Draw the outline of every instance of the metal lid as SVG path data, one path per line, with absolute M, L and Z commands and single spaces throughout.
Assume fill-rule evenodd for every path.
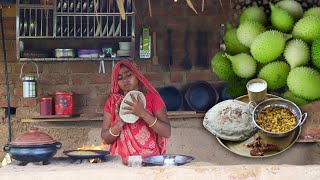
M 13 141 L 10 143 L 13 145 L 37 145 L 52 144 L 57 142 L 52 138 L 52 137 L 45 133 L 39 131 L 39 128 L 35 127 L 31 127 L 27 133 L 23 134 L 17 138 Z

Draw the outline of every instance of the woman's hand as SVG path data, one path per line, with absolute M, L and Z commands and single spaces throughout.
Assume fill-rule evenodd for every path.
M 125 123 L 121 118 L 119 115 L 120 110 L 120 106 L 122 99 L 119 99 L 116 103 L 115 113 L 116 123 L 117 123 L 122 127 Z
M 133 102 L 128 101 L 124 101 L 128 106 L 122 108 L 125 110 L 129 110 L 123 113 L 124 114 L 133 114 L 137 116 L 141 117 L 143 113 L 145 113 L 146 110 L 145 110 L 142 98 L 140 97 L 140 93 L 137 97 L 137 99 L 135 98 L 133 94 L 130 94 L 132 101 Z

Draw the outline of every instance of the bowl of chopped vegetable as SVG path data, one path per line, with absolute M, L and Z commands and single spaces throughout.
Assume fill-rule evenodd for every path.
M 302 113 L 299 107 L 294 103 L 288 100 L 281 98 L 272 98 L 265 100 L 255 106 L 253 110 L 249 103 L 249 110 L 252 114 L 252 118 L 257 128 L 264 132 L 268 135 L 274 137 L 283 137 L 288 135 L 295 130 L 300 126 L 302 126 L 306 119 L 308 113 Z

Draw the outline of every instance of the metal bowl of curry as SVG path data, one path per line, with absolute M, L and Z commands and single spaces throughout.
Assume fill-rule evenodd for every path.
M 294 103 L 288 100 L 281 98 L 270 98 L 262 102 L 255 106 L 253 110 L 249 110 L 252 112 L 252 117 L 253 121 L 257 127 L 259 129 L 268 135 L 272 137 L 283 137 L 287 136 L 296 129 L 300 126 L 302 126 L 306 119 L 308 113 L 302 113 L 299 107 Z

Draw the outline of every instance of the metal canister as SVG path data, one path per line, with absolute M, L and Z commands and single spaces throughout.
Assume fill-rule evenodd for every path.
M 23 97 L 26 98 L 31 98 L 36 97 L 37 93 L 37 79 L 39 78 L 38 67 L 35 62 L 29 61 L 27 62 L 26 62 L 22 65 L 21 70 L 20 77 L 22 81 Z M 23 69 L 23 68 L 26 63 L 30 63 L 30 62 L 34 63 L 36 67 L 37 71 L 37 76 L 30 75 L 26 75 L 22 77 Z

